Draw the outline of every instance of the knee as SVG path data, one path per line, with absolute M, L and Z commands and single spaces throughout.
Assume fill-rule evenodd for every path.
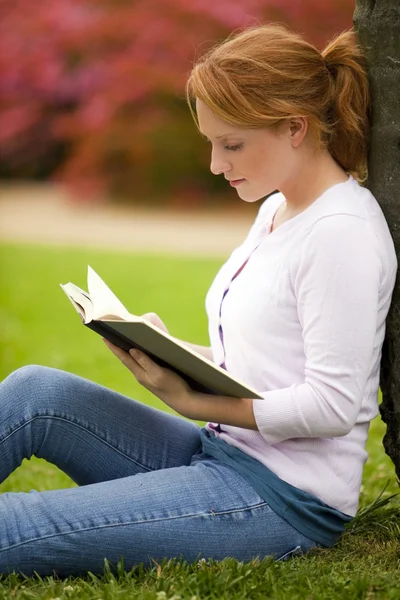
M 36 387 L 43 379 L 47 378 L 47 372 L 52 370 L 51 368 L 37 365 L 26 365 L 14 371 L 9 375 L 6 378 L 3 382 L 4 385 L 11 386 L 17 388 L 21 387 L 25 389 L 29 387 Z
M 34 404 L 36 400 L 42 403 L 48 391 L 57 385 L 58 375 L 59 371 L 53 368 L 36 365 L 28 365 L 20 368 L 10 374 L 0 385 L 0 397 L 3 403 L 8 398 L 15 406 L 20 404 L 25 408 L 29 405 Z

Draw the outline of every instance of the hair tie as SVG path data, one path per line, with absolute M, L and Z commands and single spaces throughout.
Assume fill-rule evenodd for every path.
M 325 67 L 328 71 L 330 75 L 334 76 L 334 70 L 331 64 L 330 63 L 326 58 L 322 56 L 322 59 Z

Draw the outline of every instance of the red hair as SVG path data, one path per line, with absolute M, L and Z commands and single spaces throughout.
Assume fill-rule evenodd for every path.
M 259 128 L 277 125 L 284 120 L 295 117 L 307 117 L 310 133 L 321 147 L 326 147 L 337 162 L 344 170 L 361 182 L 366 179 L 369 126 L 370 95 L 364 59 L 353 30 L 344 32 L 336 37 L 321 53 L 301 36 L 281 25 L 269 24 L 247 29 L 231 37 L 208 52 L 196 63 L 188 79 L 186 91 L 190 108 L 194 117 L 193 101 L 198 98 L 205 104 L 221 119 L 235 126 L 247 128 Z

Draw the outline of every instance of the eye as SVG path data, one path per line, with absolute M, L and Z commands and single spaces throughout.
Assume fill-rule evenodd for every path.
M 243 143 L 241 143 L 239 144 L 230 146 L 228 145 L 225 146 L 225 150 L 232 151 L 236 151 L 241 149 L 243 145 Z

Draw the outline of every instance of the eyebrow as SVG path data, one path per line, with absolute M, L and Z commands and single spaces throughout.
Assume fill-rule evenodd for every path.
M 216 139 L 219 139 L 235 135 L 234 133 L 225 133 L 227 134 L 223 134 L 216 136 Z M 205 134 L 200 131 L 200 135 L 204 138 L 208 140 L 210 139 L 205 135 Z

